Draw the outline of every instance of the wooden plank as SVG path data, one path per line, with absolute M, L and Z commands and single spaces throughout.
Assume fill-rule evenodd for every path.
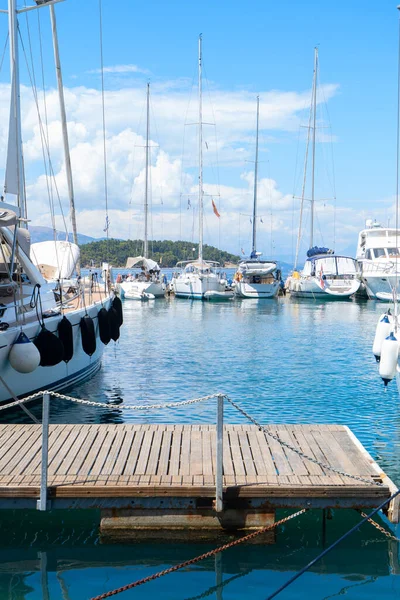
M 236 476 L 246 476 L 246 471 L 243 463 L 243 459 L 241 451 L 239 438 L 238 436 L 238 432 L 233 429 L 231 429 L 228 433 L 229 444 L 231 451 L 234 472 Z
M 265 438 L 270 448 L 272 458 L 274 462 L 278 475 L 281 476 L 293 474 L 293 471 L 281 444 L 277 441 L 264 433 Z M 268 430 L 275 435 L 277 435 L 277 430 L 270 427 L 268 427 Z
M 103 445 L 104 445 L 107 434 L 107 428 L 103 426 L 101 427 L 96 427 L 97 434 L 90 447 L 90 449 L 86 456 L 84 460 L 81 464 L 79 470 L 79 475 L 80 479 L 91 476 L 92 468 L 97 458 L 99 452 Z
M 242 430 L 242 431 L 238 432 L 238 436 L 241 448 L 243 459 L 244 466 L 246 474 L 249 477 L 256 476 L 256 469 L 254 463 L 254 461 L 249 442 L 248 437 L 246 432 Z
M 157 470 L 157 474 L 163 477 L 167 477 L 169 472 L 169 461 L 171 450 L 172 430 L 167 428 L 166 428 L 162 435 L 161 448 Z
M 202 445 L 203 468 L 204 476 L 213 476 L 213 464 L 211 442 L 211 438 L 209 429 L 202 429 L 202 439 L 201 437 Z
M 139 454 L 137 463 L 135 469 L 134 474 L 139 475 L 145 475 L 151 449 L 152 440 L 154 435 L 154 431 L 144 428 L 144 434 Z
M 107 456 L 106 460 L 102 468 L 101 473 L 105 475 L 112 475 L 114 472 L 114 466 L 121 450 L 126 433 L 125 429 L 125 425 L 119 425 L 117 432 Z
M 124 470 L 123 475 L 131 476 L 135 471 L 136 466 L 141 448 L 144 435 L 144 430 L 137 430 L 129 452 Z
M 107 434 L 99 450 L 96 458 L 90 471 L 90 476 L 97 475 L 99 476 L 102 475 L 102 470 L 107 457 L 114 440 L 117 434 L 117 426 L 107 425 Z
M 162 431 L 160 428 L 157 428 L 154 434 L 152 439 L 148 462 L 146 468 L 146 474 L 152 475 L 156 475 L 157 471 L 159 456 L 161 451 Z
M 59 474 L 58 470 L 69 450 L 74 443 L 84 425 L 78 425 L 76 426 L 70 426 L 66 427 L 60 436 L 60 442 L 55 449 L 53 457 L 50 457 L 49 462 L 48 474 L 51 475 L 55 474 Z
M 85 441 L 86 438 L 89 434 L 90 429 L 87 427 L 82 427 L 80 430 L 78 435 L 72 445 L 69 449 L 68 453 L 64 455 L 64 457 L 57 471 L 58 474 L 63 475 L 68 475 L 70 467 Z
M 190 432 L 187 427 L 184 427 L 182 434 L 182 440 L 180 460 L 180 474 L 186 476 L 190 474 L 190 464 L 189 460 L 191 449 L 191 445 Z
M 134 438 L 136 434 L 136 430 L 129 427 L 130 428 L 125 427 L 125 436 L 121 446 L 119 454 L 114 466 L 113 473 L 120 475 L 123 473 L 130 453 Z
M 174 476 L 178 476 L 179 474 L 180 456 L 180 452 L 182 440 L 182 426 L 176 426 L 172 433 L 172 438 L 170 458 L 168 474 Z
M 202 476 L 204 471 L 203 465 L 202 444 L 202 434 L 200 430 L 191 430 L 191 442 L 190 467 L 190 474 L 196 476 Z

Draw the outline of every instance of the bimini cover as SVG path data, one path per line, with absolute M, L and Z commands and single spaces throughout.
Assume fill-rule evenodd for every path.
M 16 225 L 17 217 L 17 216 L 14 211 L 8 210 L 0 210 L 0 227 L 11 227 Z
M 31 245 L 30 257 L 33 263 L 38 267 L 44 278 L 48 281 L 62 279 L 68 279 L 73 276 L 80 254 L 79 247 L 74 243 L 66 241 L 48 241 L 36 243 Z
M 334 254 L 334 251 L 330 249 L 324 247 L 320 247 L 314 246 L 307 251 L 307 257 L 312 257 L 317 255 L 326 254 Z
M 141 256 L 136 257 L 127 257 L 126 268 L 128 269 L 145 266 L 146 271 L 153 270 L 159 271 L 160 269 L 159 265 L 154 261 L 150 259 Z

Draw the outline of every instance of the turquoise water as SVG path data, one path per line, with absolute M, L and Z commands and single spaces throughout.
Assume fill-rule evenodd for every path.
M 218 304 L 172 299 L 152 303 L 124 302 L 124 325 L 119 343 L 106 347 L 102 370 L 91 380 L 75 388 L 72 394 L 105 402 L 116 401 L 147 405 L 155 402 L 188 399 L 221 391 L 226 393 L 258 419 L 266 423 L 339 423 L 348 425 L 392 479 L 400 484 L 400 400 L 394 383 L 385 391 L 378 375 L 371 348 L 376 322 L 384 306 L 371 302 L 309 302 L 282 298 L 271 301 L 240 301 Z M 125 584 L 211 549 L 215 543 L 172 542 L 138 542 L 134 544 L 104 544 L 98 534 L 99 513 L 55 512 L 45 516 L 33 512 L 0 514 L 0 598 L 31 599 L 43 598 L 84 599 Z M 228 600 L 249 598 L 262 600 L 359 519 L 355 512 L 336 511 L 323 532 L 321 512 L 314 511 L 279 529 L 276 545 L 252 545 L 227 551 L 219 561 L 209 560 L 117 596 L 121 598 L 147 598 L 190 599 L 207 597 Z M 343 595 L 348 599 L 400 598 L 400 571 L 397 561 L 399 547 L 368 524 L 279 596 L 283 600 L 303 598 L 327 599 Z M 210 402 L 179 409 L 140 414 L 125 411 L 73 406 L 62 401 L 52 405 L 52 422 L 214 422 L 215 406 Z M 242 417 L 227 407 L 224 418 L 231 423 L 245 422 Z M 26 420 L 21 410 L 1 417 L 12 422 Z M 393 533 L 400 535 L 400 527 L 390 526 Z

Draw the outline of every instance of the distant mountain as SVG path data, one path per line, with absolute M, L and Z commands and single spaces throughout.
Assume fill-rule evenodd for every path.
M 31 242 L 34 243 L 54 240 L 53 229 L 49 227 L 39 226 L 30 226 L 29 229 L 31 236 Z M 85 244 L 89 243 L 93 241 L 97 241 L 97 239 L 92 237 L 81 234 L 78 234 L 78 244 Z M 65 240 L 66 234 L 63 232 L 57 231 L 57 238 L 60 240 Z M 73 241 L 72 232 L 69 235 L 69 241 Z

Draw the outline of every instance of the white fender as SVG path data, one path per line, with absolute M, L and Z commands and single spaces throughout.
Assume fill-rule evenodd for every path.
M 372 351 L 374 355 L 377 362 L 381 361 L 380 360 L 381 354 L 381 348 L 384 341 L 389 335 L 393 327 L 393 315 L 385 313 L 380 316 L 377 324 L 375 336 L 373 344 Z
M 22 331 L 13 344 L 9 354 L 9 361 L 14 370 L 21 373 L 31 373 L 39 366 L 41 358 L 38 350 L 36 347 Z
M 385 386 L 394 378 L 396 374 L 399 349 L 399 342 L 392 331 L 389 336 L 383 341 L 381 349 L 381 354 L 379 366 L 379 373 L 384 382 Z

